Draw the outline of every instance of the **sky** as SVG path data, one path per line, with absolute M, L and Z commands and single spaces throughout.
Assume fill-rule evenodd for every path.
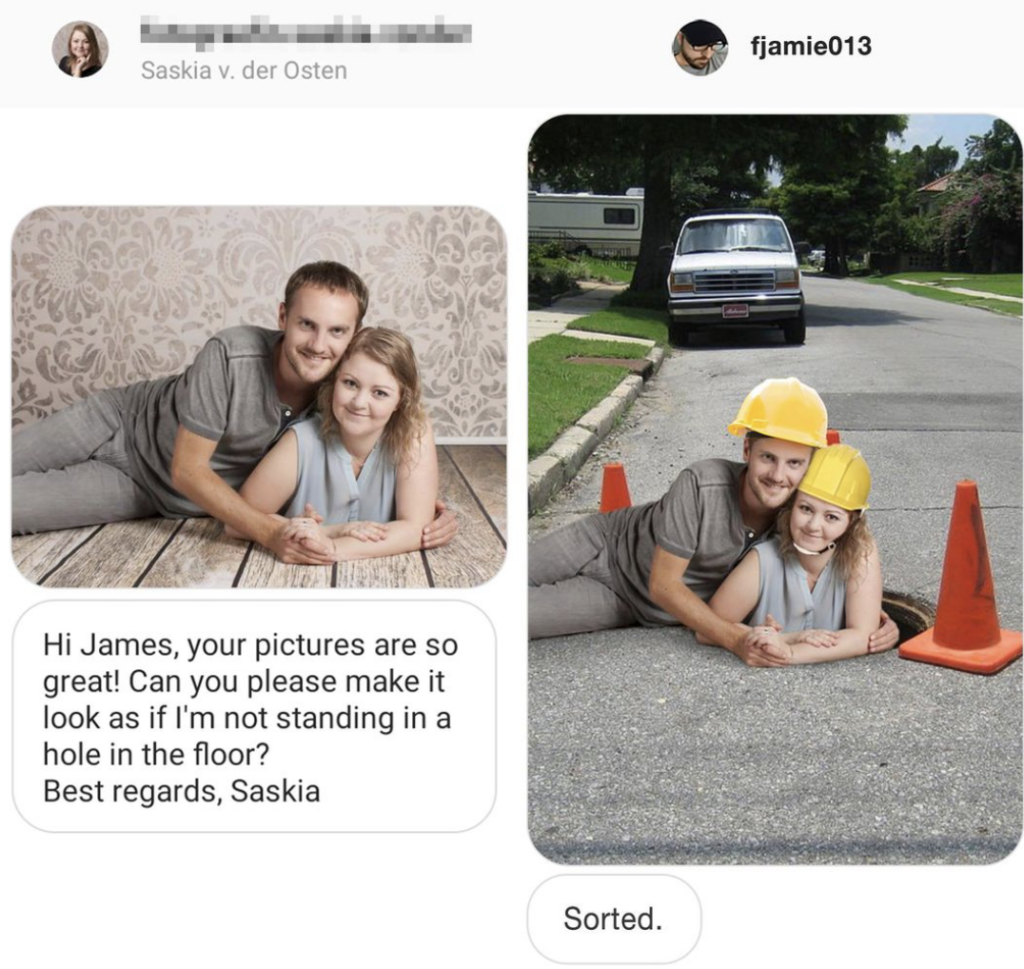
M 907 127 L 902 136 L 889 138 L 888 147 L 908 152 L 914 145 L 929 147 L 941 136 L 943 145 L 955 147 L 959 153 L 958 168 L 966 161 L 966 139 L 971 135 L 982 135 L 990 130 L 995 116 L 971 114 L 909 114 Z M 781 183 L 781 172 L 772 169 L 769 173 L 769 183 L 775 187 Z
M 910 114 L 908 118 L 908 125 L 902 137 L 890 139 L 889 146 L 906 152 L 915 145 L 926 147 L 932 144 L 941 136 L 943 145 L 955 147 L 960 154 L 958 168 L 966 159 L 965 141 L 969 135 L 980 135 L 986 133 L 991 127 L 994 119 L 993 115 L 943 114 Z

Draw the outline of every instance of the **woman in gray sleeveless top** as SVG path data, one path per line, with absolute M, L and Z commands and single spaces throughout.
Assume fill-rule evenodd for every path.
M 289 533 L 317 548 L 329 542 L 338 561 L 398 554 L 421 548 L 422 528 L 433 519 L 437 492 L 437 459 L 432 431 L 421 402 L 420 379 L 410 341 L 394 330 L 366 327 L 354 336 L 334 373 L 318 392 L 318 415 L 287 430 L 267 454 L 241 489 L 241 495 L 256 508 L 291 519 Z
M 751 549 L 710 600 L 710 607 L 722 617 L 746 626 L 752 650 L 751 665 L 776 666 L 844 659 L 870 652 L 868 638 L 877 627 L 882 595 L 881 571 L 876 545 L 868 529 L 864 513 L 870 488 L 870 472 L 859 451 L 842 444 L 816 450 L 792 502 L 780 512 L 774 536 Z

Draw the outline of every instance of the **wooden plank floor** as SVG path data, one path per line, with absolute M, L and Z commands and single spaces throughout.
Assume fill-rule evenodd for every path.
M 283 565 L 256 543 L 227 539 L 219 522 L 208 518 L 183 520 L 147 519 L 12 538 L 14 562 L 26 578 L 41 585 L 56 588 L 429 588 L 462 588 L 483 584 L 495 575 L 504 561 L 507 517 L 505 447 L 493 445 L 453 445 L 439 447 L 440 495 L 459 520 L 459 532 L 450 544 L 441 549 L 323 567 Z

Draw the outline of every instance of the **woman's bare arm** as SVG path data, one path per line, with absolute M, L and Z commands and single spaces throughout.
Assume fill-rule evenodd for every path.
M 846 628 L 835 632 L 835 645 L 825 648 L 800 639 L 800 633 L 785 634 L 784 638 L 792 648 L 791 664 L 803 664 L 824 662 L 850 658 L 866 654 L 868 650 L 869 637 L 878 629 L 882 592 L 882 577 L 877 547 L 873 543 L 871 551 L 856 575 L 847 580 L 845 615 Z
M 288 430 L 261 460 L 237 494 L 231 492 L 236 501 L 241 498 L 243 507 L 263 513 L 255 518 L 263 526 L 259 529 L 239 522 L 233 524 L 224 516 L 226 536 L 236 539 L 254 539 L 269 549 L 284 562 L 302 564 L 329 564 L 330 547 L 325 543 L 312 542 L 303 546 L 285 537 L 283 531 L 286 520 L 277 513 L 293 494 L 297 484 L 297 439 L 294 432 Z M 188 433 L 181 427 L 179 437 Z M 215 512 L 216 517 L 223 517 Z
M 253 507 L 268 514 L 277 514 L 295 493 L 298 480 L 298 445 L 296 432 L 288 430 L 264 456 L 240 489 L 241 496 Z
M 396 473 L 396 519 L 386 525 L 386 532 L 383 538 L 367 540 L 347 535 L 331 538 L 337 561 L 345 561 L 393 555 L 421 549 L 423 527 L 434 518 L 438 483 L 437 453 L 432 430 L 429 423 L 422 437 L 413 444 L 412 452 L 400 463 Z
M 722 646 L 732 652 L 750 666 L 779 666 L 787 664 L 788 651 L 777 642 L 760 643 L 756 638 L 755 632 L 743 622 L 756 606 L 760 592 L 760 558 L 756 549 L 751 549 L 727 577 L 708 603 L 715 615 L 730 623 L 728 639 L 720 639 L 708 631 L 696 633 L 698 642 Z
M 709 606 L 719 617 L 743 626 L 743 621 L 753 610 L 757 604 L 760 586 L 760 562 L 758 553 L 753 549 L 748 552 L 734 569 L 730 572 L 709 601 Z

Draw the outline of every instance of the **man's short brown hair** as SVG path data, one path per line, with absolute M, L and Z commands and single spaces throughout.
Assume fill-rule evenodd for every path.
M 305 264 L 293 272 L 286 285 L 284 297 L 285 313 L 289 311 L 295 296 L 301 288 L 308 286 L 333 292 L 340 291 L 347 292 L 356 299 L 358 306 L 356 330 L 361 326 L 368 307 L 369 295 L 366 285 L 359 275 L 345 265 L 332 261 L 325 260 Z

